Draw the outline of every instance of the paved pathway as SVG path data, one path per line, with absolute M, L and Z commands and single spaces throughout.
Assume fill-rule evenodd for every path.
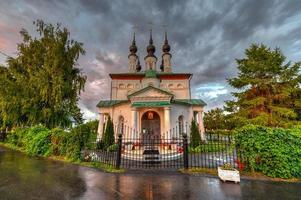
M 185 175 L 170 173 L 169 174 L 163 173 L 157 174 L 151 173 L 145 174 L 141 173 L 117 174 L 104 173 L 94 169 L 52 161 L 40 158 L 31 158 L 16 152 L 5 150 L 0 148 L 0 199 L 23 199 L 21 200 L 42 199 L 60 200 L 67 199 L 126 199 L 168 199 L 172 200 L 181 199 L 277 199 L 301 199 L 301 183 L 289 183 L 265 181 L 243 180 L 240 184 L 228 183 L 224 183 L 215 178 Z

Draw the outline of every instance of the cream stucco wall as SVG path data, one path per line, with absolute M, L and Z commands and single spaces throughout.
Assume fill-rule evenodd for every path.
M 161 81 L 157 78 L 144 78 L 140 81 L 141 80 L 112 80 L 112 89 L 111 94 L 112 100 L 126 100 L 128 95 L 129 94 L 133 92 L 141 89 L 148 86 L 148 85 L 152 85 L 155 87 L 157 87 L 170 92 L 173 94 L 175 99 L 190 99 L 190 94 L 189 81 L 188 79 L 176 80 L 161 80 Z
M 111 94 L 112 100 L 127 100 L 127 95 L 132 92 L 137 90 L 141 89 L 141 84 L 140 80 L 112 80 L 112 87 Z
M 187 79 L 183 79 L 185 80 L 162 80 L 160 84 L 160 88 L 164 89 L 165 90 L 169 91 L 173 94 L 175 99 L 190 99 L 190 95 L 189 80 Z
M 109 114 L 112 118 L 115 130 L 115 137 L 117 138 L 117 134 L 116 128 L 118 125 L 119 117 L 122 116 L 124 117 L 124 125 L 125 125 L 131 129 L 132 128 L 133 120 L 131 112 L 132 112 L 133 108 L 132 108 L 130 103 L 126 103 L 118 105 L 117 105 L 112 108 L 103 108 L 99 109 L 99 112 L 102 113 Z M 178 130 L 178 120 L 181 115 L 184 117 L 184 125 L 188 124 L 188 129 L 190 124 L 193 117 L 193 107 L 191 106 L 181 105 L 175 104 L 171 104 L 170 109 L 170 129 Z M 156 112 L 160 116 L 160 120 L 161 136 L 165 137 L 166 139 L 166 128 L 164 118 L 164 107 L 157 107 L 153 108 L 138 108 L 136 109 L 137 113 L 137 129 L 140 134 L 141 130 L 141 121 L 142 117 L 145 112 L 150 111 Z M 189 134 L 189 130 L 187 130 L 188 132 L 187 133 Z

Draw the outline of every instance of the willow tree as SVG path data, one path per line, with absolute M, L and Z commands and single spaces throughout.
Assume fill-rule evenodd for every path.
M 292 125 L 300 123 L 301 99 L 301 91 L 300 86 L 301 82 L 300 67 L 300 63 L 285 62 L 286 58 L 281 52 L 279 48 L 273 49 L 273 50 L 263 45 L 257 45 L 253 44 L 245 52 L 246 56 L 245 58 L 236 60 L 238 67 L 238 77 L 233 78 L 228 80 L 229 84 L 238 90 L 238 92 L 233 93 L 236 100 L 227 102 L 226 107 L 227 111 L 230 111 L 237 122 L 249 123 L 270 126 L 288 127 Z
M 78 62 L 79 56 L 84 54 L 83 44 L 69 38 L 71 33 L 65 28 L 61 28 L 60 24 L 55 25 L 44 23 L 41 19 L 33 23 L 36 27 L 37 37 L 32 37 L 25 29 L 21 29 L 22 43 L 18 44 L 18 50 L 16 58 L 8 58 L 7 62 L 7 66 L 0 66 L 0 113 L 4 126 L 19 126 L 39 124 L 43 124 L 50 128 L 58 126 L 66 127 L 70 125 L 72 117 L 78 122 L 82 122 L 82 115 L 78 106 L 79 93 L 84 89 L 86 78 L 78 67 Z

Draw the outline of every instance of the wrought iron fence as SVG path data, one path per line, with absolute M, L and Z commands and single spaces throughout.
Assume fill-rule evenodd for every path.
M 82 160 L 91 162 L 99 162 L 117 167 L 116 160 L 117 162 L 117 151 L 109 151 L 101 149 L 94 149 L 90 150 L 83 150 L 82 153 L 81 158 L 82 156 Z
M 97 149 L 84 151 L 83 158 L 89 159 L 92 161 L 96 161 L 112 165 L 117 168 L 136 169 L 168 169 L 191 168 L 197 167 L 206 168 L 216 168 L 229 162 L 233 167 L 238 168 L 239 162 L 235 147 L 235 143 L 231 135 L 217 135 L 208 134 L 205 141 L 201 141 L 200 144 L 193 147 L 191 143 L 191 139 L 189 135 L 179 133 L 176 128 L 169 131 L 161 135 L 140 133 L 128 127 L 123 127 L 124 133 L 119 135 L 117 140 L 116 138 L 117 149 L 108 149 Z
M 215 168 L 223 165 L 227 163 L 231 164 L 233 167 L 237 168 L 238 158 L 236 152 L 234 139 L 230 136 L 222 135 L 206 135 L 206 141 L 201 143 L 200 145 L 194 148 L 188 145 L 188 153 L 189 167 Z

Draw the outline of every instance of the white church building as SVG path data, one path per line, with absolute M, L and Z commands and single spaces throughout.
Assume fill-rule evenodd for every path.
M 150 36 L 149 43 L 147 47 L 147 54 L 144 58 L 144 66 L 141 67 L 137 52 L 135 33 L 130 47 L 128 71 L 123 73 L 110 73 L 111 83 L 110 100 L 102 100 L 97 104 L 99 116 L 98 139 L 102 138 L 104 131 L 106 121 L 110 115 L 115 128 L 115 138 L 117 138 L 117 134 L 121 133 L 128 137 L 140 140 L 143 134 L 148 134 L 154 138 L 171 139 L 173 136 L 173 131 L 176 127 L 177 132 L 189 134 L 189 129 L 185 128 L 185 124 L 190 124 L 193 118 L 197 121 L 201 138 L 204 140 L 203 109 L 206 104 L 200 99 L 193 99 L 191 95 L 190 81 L 192 77 L 192 73 L 177 73 L 173 71 L 173 66 L 171 61 L 170 46 L 168 43 L 166 32 L 162 48 L 162 55 L 160 60 L 155 55 L 155 46 L 153 45 L 152 32 L 150 32 Z

